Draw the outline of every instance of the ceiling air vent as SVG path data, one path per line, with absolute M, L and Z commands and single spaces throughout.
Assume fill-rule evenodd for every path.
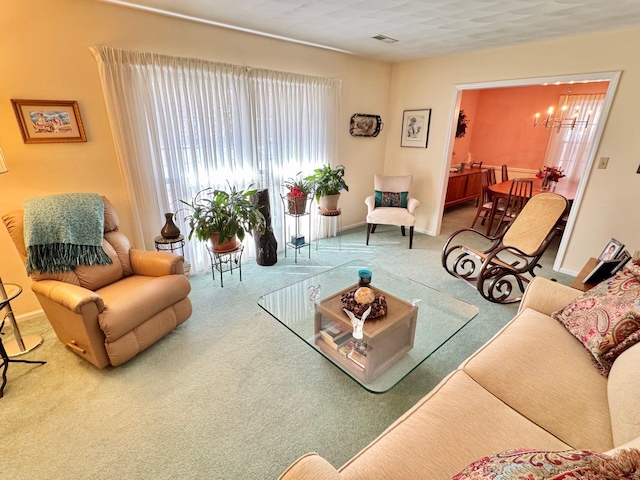
M 396 39 L 391 38 L 384 35 L 379 34 L 371 38 L 384 42 L 385 43 L 395 43 L 399 41 Z

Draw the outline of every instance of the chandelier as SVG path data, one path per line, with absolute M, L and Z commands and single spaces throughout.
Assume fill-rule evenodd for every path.
M 588 126 L 592 110 L 587 110 L 586 119 L 579 120 L 580 110 L 581 106 L 575 106 L 573 112 L 569 113 L 568 110 L 568 102 L 571 95 L 571 89 L 569 86 L 567 93 L 564 94 L 564 101 L 556 117 L 554 117 L 554 107 L 551 105 L 547 111 L 546 119 L 540 120 L 540 113 L 535 114 L 534 126 L 543 126 L 547 128 L 556 128 L 559 133 L 560 128 L 567 128 L 574 129 L 575 127 L 584 125 L 584 129 Z

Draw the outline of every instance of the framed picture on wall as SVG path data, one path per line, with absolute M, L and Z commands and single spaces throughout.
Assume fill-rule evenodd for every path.
M 77 101 L 34 100 L 12 99 L 12 103 L 22 135 L 24 143 L 52 143 L 87 142 Z
M 431 109 L 422 109 L 420 110 L 404 110 L 403 114 L 401 146 L 402 147 L 427 148 L 430 124 Z

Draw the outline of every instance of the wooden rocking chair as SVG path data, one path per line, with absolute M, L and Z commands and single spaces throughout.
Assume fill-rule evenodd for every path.
M 534 269 L 540 266 L 539 261 L 553 238 L 558 231 L 557 226 L 567 209 L 567 201 L 563 196 L 553 193 L 540 193 L 529 200 L 515 220 L 497 235 L 491 237 L 469 228 L 460 230 L 451 235 L 444 245 L 441 258 L 443 267 L 450 274 L 465 281 L 476 288 L 485 299 L 495 303 L 512 303 L 520 301 L 526 285 L 535 276 Z M 520 293 L 513 292 L 516 283 Z

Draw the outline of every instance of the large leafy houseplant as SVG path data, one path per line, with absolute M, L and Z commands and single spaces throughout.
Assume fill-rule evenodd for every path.
M 305 180 L 312 182 L 315 196 L 317 201 L 322 197 L 330 195 L 337 195 L 343 190 L 348 191 L 349 189 L 344 180 L 345 167 L 341 165 L 332 168 L 330 164 L 327 164 L 320 168 L 314 170 L 314 174 L 305 178 Z
M 231 240 L 236 236 L 242 242 L 247 232 L 251 233 L 254 228 L 264 233 L 265 225 L 265 219 L 258 206 L 253 203 L 251 197 L 257 193 L 252 184 L 243 190 L 230 185 L 228 191 L 216 189 L 209 187 L 198 192 L 191 201 L 179 200 L 184 205 L 183 209 L 187 212 L 185 219 L 190 227 L 189 240 L 195 235 L 198 240 L 205 241 L 209 240 L 214 233 L 219 233 L 218 245 Z

